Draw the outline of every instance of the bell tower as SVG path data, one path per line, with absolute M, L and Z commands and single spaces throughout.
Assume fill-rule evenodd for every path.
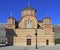
M 43 20 L 43 24 L 51 25 L 51 19 L 52 18 L 48 17 L 48 14 Z
M 9 29 L 15 29 L 15 22 L 16 20 L 12 17 L 12 13 L 10 13 L 10 16 L 7 20 L 6 28 Z

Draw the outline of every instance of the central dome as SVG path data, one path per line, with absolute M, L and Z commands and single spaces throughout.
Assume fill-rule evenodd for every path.
M 22 10 L 34 10 L 36 9 L 29 7 L 27 7 Z
M 25 16 L 36 16 L 36 10 L 35 9 L 28 6 L 29 7 L 24 8 L 22 11 L 22 17 Z
M 27 16 L 36 16 L 36 10 L 35 9 L 30 7 L 30 3 L 28 3 L 28 6 L 22 10 L 22 17 Z

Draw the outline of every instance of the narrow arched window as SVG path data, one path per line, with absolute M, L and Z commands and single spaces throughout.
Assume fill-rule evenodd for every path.
M 26 27 L 28 28 L 32 28 L 31 21 L 29 18 L 26 22 Z

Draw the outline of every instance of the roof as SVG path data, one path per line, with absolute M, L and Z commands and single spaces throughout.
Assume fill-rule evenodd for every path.
M 22 10 L 34 10 L 36 9 L 29 7 L 27 7 Z
M 60 26 L 59 25 L 55 25 L 57 26 L 54 26 L 55 32 L 55 38 L 60 38 Z
M 41 23 L 44 21 L 37 21 Z
M 12 16 L 7 19 L 11 19 L 10 18 L 14 19 Z
M 0 24 L 0 44 L 1 42 L 1 41 L 5 41 L 6 39 L 6 34 L 5 25 Z
M 52 19 L 50 17 L 46 17 L 43 19 Z
M 0 25 L 0 36 L 5 36 L 6 34 L 5 30 L 5 26 L 4 25 Z

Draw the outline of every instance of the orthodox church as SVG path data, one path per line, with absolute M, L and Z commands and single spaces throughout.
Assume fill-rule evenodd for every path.
M 7 42 L 8 45 L 19 46 L 29 46 L 27 45 L 31 46 L 35 46 L 37 43 L 38 46 L 42 46 L 43 44 L 43 46 L 50 45 L 54 45 L 55 44 L 54 39 L 55 35 L 54 31 L 53 26 L 51 23 L 51 18 L 47 16 L 46 17 L 41 20 L 43 21 L 38 21 L 37 19 L 36 10 L 35 9 L 30 7 L 29 5 L 28 7 L 24 8 L 21 12 L 21 20 L 20 21 L 16 21 L 16 19 L 14 19 L 11 15 L 7 20 L 7 22 L 5 26 L 7 34 L 6 32 L 6 34 L 7 40 L 6 38 Z

